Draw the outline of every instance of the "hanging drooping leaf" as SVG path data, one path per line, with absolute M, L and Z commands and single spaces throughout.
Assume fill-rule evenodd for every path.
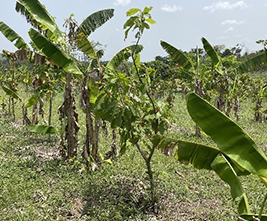
M 16 32 L 3 22 L 0 22 L 0 30 L 2 33 L 10 42 L 14 42 L 14 45 L 19 49 L 29 49 L 28 45 L 26 43 Z
M 183 141 L 178 141 L 178 144 L 177 157 L 180 162 L 188 164 L 188 163 L 192 164 L 195 168 L 200 169 L 206 169 L 210 170 L 212 169 L 211 165 L 213 161 L 220 152 L 218 148 L 207 146 L 196 143 L 187 142 Z
M 78 48 L 85 54 L 90 58 L 93 59 L 95 59 L 97 56 L 96 52 L 93 46 L 82 31 L 81 31 L 77 33 L 75 37 L 75 42 Z
M 202 36 L 201 40 L 203 44 L 203 46 L 206 52 L 211 59 L 215 67 L 219 67 L 218 66 L 220 63 L 220 59 L 217 53 L 210 43 L 204 38 Z
M 32 17 L 31 13 L 29 13 L 29 12 L 21 3 L 17 2 L 16 3 L 15 10 L 26 18 L 26 21 L 31 24 L 34 28 L 40 29 L 41 28 L 39 23 Z
M 80 24 L 79 28 L 86 36 L 87 37 L 99 27 L 101 26 L 111 18 L 113 17 L 114 13 L 114 9 L 106 9 L 104 10 L 98 11 L 90 15 Z
M 164 41 L 160 41 L 162 42 L 160 43 L 164 50 L 170 55 L 174 62 L 175 62 L 182 68 L 186 70 L 188 70 L 193 67 L 193 65 L 190 59 L 180 50 L 176 48 Z
M 15 99 L 19 99 L 20 101 L 20 97 L 18 96 L 16 92 L 9 88 L 5 86 L 2 86 L 2 88 L 6 94 L 14 98 Z
M 25 129 L 29 130 L 29 131 L 34 133 L 47 135 L 52 134 L 53 134 L 57 133 L 57 129 L 54 127 L 47 125 L 28 125 L 24 127 L 26 128 Z
M 30 37 L 34 43 L 39 49 L 48 59 L 52 60 L 55 64 L 64 69 L 66 72 L 74 74 L 82 74 L 82 73 L 72 60 L 72 59 L 65 54 L 61 49 L 50 40 L 46 38 L 41 34 L 37 31 L 33 29 L 30 29 L 29 34 Z
M 48 29 L 53 35 L 52 39 L 59 42 L 64 42 L 64 40 L 60 31 L 54 20 L 54 18 L 49 14 L 44 5 L 43 5 L 37 0 L 30 0 L 32 1 L 26 0 L 18 0 L 18 1 L 25 9 L 24 8 L 25 15 L 30 14 L 31 18 L 29 19 L 34 20 L 38 23 L 41 28 L 45 30 Z M 27 14 L 26 12 L 27 10 Z
M 218 155 L 213 161 L 211 165 L 212 168 L 222 180 L 229 184 L 229 185 L 231 189 L 231 194 L 234 201 L 237 198 L 241 198 L 238 208 L 238 212 L 239 214 L 244 213 L 250 213 L 249 205 L 248 202 L 246 194 L 236 173 L 234 169 L 226 158 L 222 155 Z
M 252 71 L 262 66 L 263 65 L 267 64 L 267 54 L 266 52 L 262 52 L 254 57 L 243 62 L 242 63 L 236 70 L 240 73 L 246 73 L 250 71 Z
M 143 46 L 141 45 L 135 46 L 137 45 L 130 45 L 132 46 L 127 46 L 127 47 L 121 50 L 116 54 L 113 57 L 109 62 L 107 65 L 107 69 L 111 69 L 112 70 L 118 67 L 124 61 L 128 60 L 133 54 L 134 53 L 136 54 L 141 52 L 143 48 Z
M 259 176 L 267 177 L 267 158 L 263 151 L 257 147 L 255 143 L 240 127 L 221 112 L 205 101 L 197 95 L 191 92 L 187 97 L 187 108 L 190 115 L 199 127 L 200 126 L 203 131 L 212 138 L 215 143 L 217 144 L 220 151 L 226 155 L 241 168 Z

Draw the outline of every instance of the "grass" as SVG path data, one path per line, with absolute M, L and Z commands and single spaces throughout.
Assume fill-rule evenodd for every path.
M 218 178 L 215 173 L 208 171 L 195 169 L 191 166 L 181 164 L 172 157 L 167 157 L 157 150 L 152 163 L 156 176 L 156 190 L 159 201 L 157 214 L 153 213 L 150 208 L 148 191 L 149 183 L 146 179 L 145 166 L 138 153 L 134 148 L 127 150 L 126 154 L 114 161 L 112 165 L 104 162 L 99 170 L 87 172 L 83 170 L 83 165 L 77 161 L 71 165 L 61 161 L 57 150 L 59 139 L 58 135 L 53 135 L 50 143 L 47 137 L 30 133 L 23 128 L 21 123 L 20 104 L 16 103 L 17 117 L 15 122 L 5 118 L 0 118 L 0 220 L 112 220 L 227 220 L 233 220 L 237 218 L 236 209 L 236 203 L 232 203 L 229 187 Z M 193 140 L 202 139 L 201 142 L 210 142 L 207 137 L 197 138 L 193 137 L 194 129 L 194 123 L 187 114 L 184 99 L 178 95 L 174 109 L 175 123 L 168 135 Z M 250 102 L 246 101 L 242 105 L 240 125 L 247 131 L 260 147 L 267 153 L 267 123 L 258 124 L 253 121 L 253 112 Z M 249 202 L 251 206 L 252 212 L 258 212 L 266 190 L 262 184 L 253 175 L 241 179 L 248 194 Z M 101 140 L 100 151 L 103 156 L 109 148 L 110 139 L 101 134 Z M 83 125 L 84 116 L 81 111 L 79 115 L 81 128 L 79 134 L 81 147 L 85 129 Z M 61 101 L 58 95 L 54 105 L 54 113 Z M 57 115 L 53 114 L 53 124 L 58 126 Z M 266 207 L 264 212 L 267 213 Z

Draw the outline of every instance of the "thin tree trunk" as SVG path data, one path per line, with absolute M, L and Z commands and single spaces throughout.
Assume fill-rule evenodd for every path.
M 110 148 L 110 150 L 106 153 L 104 158 L 107 159 L 105 160 L 112 158 L 110 159 L 116 158 L 118 154 L 116 142 L 116 131 L 114 128 L 112 131 L 112 140 Z
M 78 133 L 79 129 L 78 122 L 78 115 L 75 110 L 75 99 L 72 93 L 71 73 L 66 73 L 66 80 L 64 98 L 63 104 L 59 107 L 59 111 L 60 115 L 59 119 L 62 121 L 66 120 L 65 133 L 65 137 L 62 137 L 60 148 L 62 152 L 66 147 L 66 158 L 70 159 L 77 156 L 78 140 Z M 64 153 L 61 154 L 64 156 Z

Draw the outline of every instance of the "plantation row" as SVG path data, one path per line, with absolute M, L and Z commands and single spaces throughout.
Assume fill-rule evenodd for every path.
M 168 54 L 167 58 L 156 57 L 155 61 L 145 63 L 141 62 L 140 53 L 144 47 L 138 43 L 146 30 L 155 23 L 150 13 L 153 7 L 141 9 L 133 8 L 126 13 L 128 19 L 124 25 L 126 40 L 130 31 L 134 31 L 136 40 L 134 45 L 129 46 L 116 53 L 110 61 L 102 62 L 103 50 L 98 50 L 88 38 L 90 34 L 113 17 L 114 9 L 108 9 L 96 12 L 88 16 L 79 26 L 71 15 L 65 22 L 68 33 L 62 34 L 52 17 L 38 0 L 30 1 L 18 0 L 16 4 L 16 11 L 22 14 L 32 26 L 28 33 L 31 39 L 31 47 L 13 30 L 3 22 L 0 22 L 0 30 L 7 39 L 14 43 L 18 50 L 14 53 L 3 50 L 3 55 L 9 62 L 8 71 L 3 65 L 0 83 L 5 94 L 2 98 L 2 116 L 15 118 L 15 106 L 21 105 L 23 116 L 23 124 L 32 132 L 50 135 L 56 133 L 60 133 L 60 154 L 64 161 L 74 162 L 79 159 L 81 153 L 85 167 L 89 170 L 100 168 L 102 161 L 99 152 L 99 131 L 102 126 L 106 132 L 111 127 L 112 139 L 109 152 L 105 156 L 104 160 L 110 162 L 119 155 L 116 143 L 118 138 L 120 156 L 130 148 L 136 148 L 145 163 L 150 186 L 151 207 L 156 213 L 158 201 L 155 190 L 155 174 L 152 168 L 152 160 L 156 150 L 161 149 L 166 154 L 171 153 L 174 147 L 178 146 L 175 156 L 179 161 L 189 163 L 199 169 L 214 170 L 220 178 L 230 185 L 233 200 L 239 199 L 238 212 L 244 219 L 251 220 L 253 216 L 266 221 L 267 216 L 262 214 L 266 199 L 262 204 L 262 210 L 257 214 L 251 214 L 246 193 L 239 179 L 240 175 L 255 174 L 267 187 L 267 159 L 265 154 L 245 132 L 228 117 L 233 115 L 238 122 L 240 106 L 245 99 L 252 99 L 254 103 L 254 120 L 263 124 L 266 120 L 266 78 L 254 78 L 246 73 L 265 67 L 267 60 L 267 53 L 263 50 L 249 56 L 241 56 L 238 48 L 225 50 L 222 54 L 204 38 L 200 38 L 204 49 L 196 49 L 186 53 L 164 41 L 160 42 L 162 47 Z M 187 96 L 187 110 L 196 124 L 195 136 L 207 135 L 217 144 L 213 146 L 190 142 L 167 136 L 173 121 L 172 112 L 176 93 L 181 93 Z M 63 92 L 63 101 L 58 110 L 60 126 L 53 125 L 52 118 L 53 97 Z M 79 125 L 77 107 L 85 113 L 85 125 Z M 49 98 L 49 117 L 45 119 L 43 98 Z M 72 56 L 77 50 L 88 58 L 82 61 Z M 81 126 L 87 128 L 83 140 L 79 140 L 79 130 Z M 20 92 L 25 93 L 28 99 L 21 99 Z M 79 105 L 74 101 L 79 96 Z M 32 108 L 32 116 L 27 112 Z

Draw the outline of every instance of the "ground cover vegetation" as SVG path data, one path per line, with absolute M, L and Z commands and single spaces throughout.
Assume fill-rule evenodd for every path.
M 220 46 L 212 46 L 204 37 L 200 39 L 203 47 L 184 52 L 163 40 L 159 41 L 162 47 L 169 55 L 165 57 L 157 56 L 153 62 L 141 62 L 140 52 L 144 49 L 140 42 L 143 35 L 156 22 L 151 15 L 152 7 L 134 8 L 126 12 L 125 41 L 132 32 L 136 42 L 116 53 L 110 61 L 101 61 L 104 52 L 100 44 L 89 40 L 90 34 L 113 18 L 114 9 L 106 9 L 91 14 L 79 25 L 72 14 L 64 23 L 65 31 L 61 31 L 52 17 L 38 0 L 30 1 L 18 0 L 16 4 L 16 11 L 22 14 L 33 27 L 28 31 L 31 41 L 28 45 L 11 27 L 0 21 L 0 32 L 19 49 L 14 52 L 3 51 L 1 61 L 1 135 L 0 139 L 1 175 L 1 220 L 8 220 L 212 220 L 266 220 L 267 157 L 266 124 L 267 119 L 266 66 L 267 60 L 264 40 L 257 41 L 265 47 L 254 54 L 242 54 L 242 44 L 230 49 Z

